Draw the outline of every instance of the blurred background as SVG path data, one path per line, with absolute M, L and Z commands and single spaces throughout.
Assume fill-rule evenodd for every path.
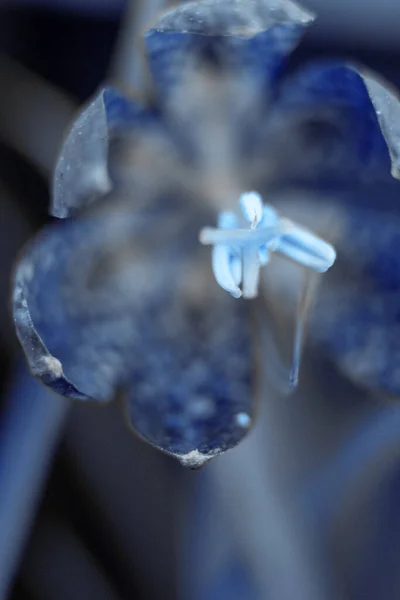
M 162 2 L 117 0 L 4 0 L 0 8 L 0 552 L 0 599 L 74 600 L 79 599 L 252 600 L 397 599 L 400 593 L 400 407 L 372 397 L 352 385 L 319 356 L 305 355 L 301 386 L 289 400 L 271 396 L 260 408 L 260 418 L 251 435 L 239 447 L 198 472 L 189 472 L 129 434 L 117 407 L 74 406 L 47 391 L 29 376 L 14 334 L 9 311 L 9 283 L 12 266 L 20 248 L 48 219 L 49 192 L 48 183 L 63 132 L 76 110 L 108 76 L 140 85 L 140 70 L 133 68 L 138 31 L 163 7 Z M 338 54 L 350 55 L 386 76 L 394 85 L 400 85 L 400 4 L 395 0 L 331 0 L 302 3 L 317 11 L 321 19 L 301 50 L 302 56 Z

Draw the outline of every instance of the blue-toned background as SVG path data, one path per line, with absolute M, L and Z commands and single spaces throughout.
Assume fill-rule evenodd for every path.
M 0 598 L 49 600 L 102 599 L 262 600 L 397 599 L 400 595 L 400 404 L 368 394 L 343 378 L 334 367 L 310 351 L 305 355 L 300 388 L 290 398 L 268 393 L 264 398 L 257 425 L 241 446 L 197 472 L 186 472 L 176 463 L 140 442 L 126 428 L 118 407 L 73 406 L 48 392 L 28 375 L 9 317 L 9 280 L 13 261 L 24 242 L 48 220 L 48 180 L 63 133 L 77 106 L 88 98 L 110 71 L 124 73 L 129 35 L 142 20 L 143 5 L 127 6 L 121 1 L 7 0 L 0 9 L 0 535 Z M 317 54 L 353 55 L 400 86 L 400 9 L 397 2 L 320 2 L 315 0 L 307 5 L 321 10 L 321 21 L 294 60 L 301 61 Z

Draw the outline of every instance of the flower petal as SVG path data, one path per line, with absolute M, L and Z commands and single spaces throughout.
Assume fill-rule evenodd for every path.
M 366 86 L 372 102 L 375 108 L 382 131 L 389 149 L 392 161 L 392 175 L 397 178 L 400 178 L 400 101 L 398 95 L 388 87 L 381 82 L 372 74 L 363 74 L 363 79 Z
M 275 170 L 280 181 L 286 184 L 307 185 L 326 189 L 343 187 L 350 188 L 357 184 L 375 181 L 384 181 L 390 178 L 390 155 L 374 107 L 362 77 L 350 66 L 336 62 L 313 62 L 294 73 L 278 87 L 269 124 L 265 129 L 263 149 L 266 155 L 275 157 Z
M 400 242 L 400 217 L 394 212 L 354 209 L 345 212 L 342 218 L 341 234 L 337 244 L 339 257 L 335 279 L 323 290 L 312 320 L 312 337 L 323 345 L 341 368 L 357 383 L 363 387 L 396 396 L 400 394 Z
M 93 214 L 87 213 L 78 220 L 62 222 L 44 231 L 28 250 L 16 272 L 15 316 L 18 333 L 33 372 L 45 383 L 60 393 L 81 399 L 111 400 L 119 391 L 125 397 L 129 417 L 135 430 L 153 445 L 177 456 L 184 463 L 192 467 L 233 446 L 247 433 L 253 418 L 253 382 L 250 325 L 246 304 L 236 301 L 220 289 L 213 279 L 209 262 L 209 253 L 197 241 L 198 231 L 208 217 L 197 214 L 184 200 L 173 208 L 166 202 L 134 212 L 130 203 L 119 205 L 110 199 L 108 208 Z M 58 366 L 58 379 L 51 378 L 41 366 L 46 361 Z M 32 338 L 38 349 L 31 352 Z
M 248 431 L 254 417 L 252 378 L 252 355 L 250 347 L 250 334 L 246 320 L 246 306 L 225 294 L 225 300 L 218 294 L 212 307 L 193 316 L 186 314 L 179 339 L 172 340 L 169 334 L 162 334 L 152 342 L 135 371 L 136 379 L 127 396 L 128 415 L 136 431 L 154 445 L 174 454 L 185 464 L 191 462 L 191 466 L 200 466 L 208 458 L 218 454 L 236 445 Z
M 158 95 L 161 101 L 168 97 L 174 89 L 181 86 L 193 71 L 193 65 L 214 66 L 223 64 L 225 74 L 244 75 L 255 83 L 268 86 L 280 70 L 286 57 L 297 44 L 307 26 L 314 19 L 309 13 L 288 0 L 277 2 L 217 0 L 211 1 L 186 3 L 163 16 L 155 27 L 147 32 L 145 38 L 150 67 Z
M 79 314 L 76 318 L 69 316 L 68 304 L 72 307 L 65 283 L 66 271 L 72 258 L 76 260 L 75 250 L 83 252 L 78 261 L 84 260 L 85 249 L 91 245 L 96 234 L 95 223 L 67 221 L 45 229 L 28 247 L 15 272 L 13 306 L 17 334 L 27 357 L 32 373 L 48 386 L 58 393 L 77 399 L 86 399 L 110 400 L 114 391 L 114 381 L 109 381 L 105 371 L 101 373 L 101 364 L 105 365 L 109 359 L 108 355 L 101 356 L 102 347 L 98 335 L 94 338 L 98 348 L 89 348 L 92 340 L 87 340 L 85 331 L 94 325 L 86 321 L 86 329 L 79 321 Z
M 145 40 L 150 70 L 154 84 L 154 93 L 164 120 L 178 147 L 184 150 L 184 161 L 192 167 L 207 196 L 213 199 L 218 210 L 228 208 L 244 190 L 252 189 L 253 173 L 258 164 L 254 157 L 258 149 L 260 123 L 267 121 L 273 84 L 283 70 L 286 58 L 297 44 L 311 19 L 288 9 L 291 3 L 233 2 L 225 1 L 219 2 L 191 3 L 171 13 L 154 28 L 146 33 Z M 180 30 L 182 19 L 193 24 Z M 265 173 L 265 162 L 259 169 Z
M 32 266 L 30 258 L 26 258 L 20 262 L 16 271 L 15 276 L 13 299 L 13 313 L 18 337 L 24 350 L 33 375 L 40 379 L 43 383 L 61 395 L 67 396 L 76 399 L 84 400 L 88 399 L 86 395 L 81 393 L 68 379 L 64 373 L 62 364 L 56 357 L 52 356 L 39 334 L 36 330 L 32 320 L 27 300 L 27 292 L 30 281 L 32 277 Z
M 186 2 L 162 15 L 155 27 L 158 31 L 168 31 L 192 33 L 207 35 L 220 35 L 251 34 L 264 31 L 274 25 L 285 23 L 299 23 L 308 24 L 314 19 L 313 15 L 296 3 L 290 0 L 201 0 L 203 1 Z
M 92 203 L 106 194 L 112 189 L 113 185 L 109 167 L 109 145 L 115 135 L 138 128 L 143 128 L 153 122 L 154 116 L 151 111 L 124 97 L 115 89 L 109 87 L 101 90 L 98 94 L 87 106 L 83 108 L 74 122 L 63 143 L 55 169 L 53 183 L 53 193 L 51 209 L 52 214 L 60 218 L 67 217 Z
M 308 310 L 306 333 L 309 343 L 320 348 L 357 385 L 382 394 L 398 396 L 400 392 L 400 372 L 398 367 L 400 352 L 400 220 L 397 206 L 400 189 L 400 182 L 392 178 L 387 185 L 358 187 L 345 191 L 331 191 L 331 195 L 315 196 L 315 190 L 309 190 L 308 195 L 303 190 L 279 205 L 290 217 L 316 232 L 334 245 L 338 254 L 335 265 L 318 280 Z M 276 357 L 273 366 L 276 375 L 284 382 L 291 362 L 290 349 L 293 345 L 293 321 L 297 319 L 301 289 L 304 284 L 302 269 L 275 257 L 263 272 L 262 289 L 275 341 L 278 347 L 272 347 L 272 355 Z M 272 358 L 266 368 L 271 368 Z

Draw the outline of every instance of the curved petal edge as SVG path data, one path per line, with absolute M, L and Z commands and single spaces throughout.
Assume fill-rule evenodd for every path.
M 386 141 L 390 155 L 392 164 L 392 168 L 391 172 L 393 177 L 400 180 L 400 100 L 399 96 L 382 82 L 381 82 L 372 74 L 361 74 L 373 105 L 374 106 L 382 133 Z
M 199 2 L 187 2 L 163 14 L 154 28 L 160 31 L 188 33 L 195 33 L 205 35 L 252 35 L 262 32 L 274 25 L 286 23 L 296 23 L 307 24 L 314 20 L 314 15 L 310 12 L 291 0 L 204 0 Z
M 91 400 L 86 395 L 82 393 L 68 380 L 63 371 L 63 367 L 60 361 L 50 353 L 42 339 L 36 330 L 31 317 L 26 297 L 26 287 L 27 283 L 32 276 L 32 269 L 27 260 L 23 259 L 17 268 L 14 277 L 13 308 L 13 314 L 17 335 L 26 356 L 32 375 L 39 379 L 45 385 L 57 393 L 78 400 Z

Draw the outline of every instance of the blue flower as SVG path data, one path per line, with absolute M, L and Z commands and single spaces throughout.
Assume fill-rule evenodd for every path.
M 121 396 L 133 429 L 147 441 L 194 468 L 238 443 L 253 424 L 259 377 L 272 360 L 253 338 L 265 330 L 268 309 L 274 325 L 287 330 L 294 324 L 293 355 L 288 364 L 287 381 L 296 382 L 306 317 L 309 342 L 317 345 L 359 385 L 397 395 L 400 388 L 399 295 L 400 222 L 397 209 L 400 106 L 395 95 L 372 76 L 339 61 L 312 62 L 287 75 L 284 66 L 314 17 L 291 2 L 209 0 L 188 3 L 166 14 L 144 37 L 151 82 L 144 103 L 132 100 L 110 86 L 102 89 L 77 117 L 65 139 L 55 171 L 51 214 L 61 219 L 41 232 L 26 249 L 15 271 L 14 310 L 17 332 L 33 374 L 57 392 L 81 400 L 107 401 Z M 316 283 L 305 272 L 325 272 L 335 261 L 335 266 Z

